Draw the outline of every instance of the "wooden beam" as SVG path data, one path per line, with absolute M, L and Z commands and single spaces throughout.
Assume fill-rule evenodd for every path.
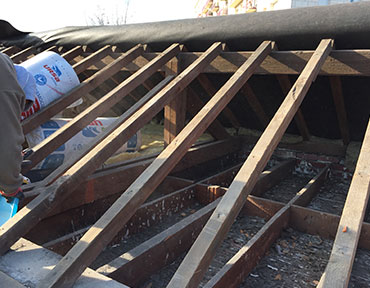
M 95 64 L 96 62 L 112 53 L 112 49 L 110 45 L 106 45 L 89 56 L 80 61 L 73 65 L 72 66 L 72 67 L 76 73 L 77 74 L 79 74 L 86 70 L 89 67 Z
M 48 155 L 88 125 L 100 115 L 110 109 L 115 104 L 125 97 L 143 81 L 149 77 L 160 67 L 180 51 L 178 44 L 173 44 L 163 52 L 163 54 L 154 59 L 141 69 L 124 81 L 103 97 L 87 108 L 69 122 L 33 148 L 34 152 L 28 159 L 33 163 L 29 165 L 25 171 L 38 163 Z
M 340 131 L 343 141 L 344 145 L 348 145 L 350 141 L 350 135 L 349 128 L 345 106 L 342 88 L 342 85 L 341 80 L 339 76 L 331 76 L 333 77 L 329 77 L 330 85 L 334 102 L 336 110 L 339 127 Z
M 327 166 L 303 188 L 283 207 L 272 217 L 268 221 L 248 243 L 241 248 L 223 267 L 204 287 L 210 288 L 211 287 L 219 288 L 224 287 L 238 287 L 249 274 L 279 236 L 283 228 L 287 228 L 289 221 L 289 217 L 291 206 L 295 204 L 309 202 L 319 190 L 327 176 L 328 168 Z
M 197 79 L 198 81 L 201 85 L 206 91 L 210 96 L 214 95 L 217 91 L 213 84 L 212 83 L 206 75 L 202 74 L 200 74 Z M 229 120 L 233 127 L 238 129 L 241 125 L 231 110 L 227 107 L 225 107 L 225 108 L 222 113 L 223 113 L 224 116 Z
M 369 164 L 370 152 L 370 121 L 369 121 L 366 133 L 363 141 L 362 146 L 350 187 L 341 217 L 329 261 L 317 287 L 347 287 L 349 282 L 353 263 L 355 256 L 365 213 L 367 206 L 370 190 L 370 168 Z
M 122 195 L 100 219 L 81 239 L 69 252 L 48 276 L 40 287 L 57 287 L 61 285 L 68 287 L 72 286 L 74 282 L 83 270 L 101 251 L 120 228 L 132 216 L 134 212 L 149 196 L 187 152 L 190 147 L 198 138 L 215 118 L 252 74 L 254 69 L 260 64 L 263 59 L 271 51 L 271 42 L 267 41 L 262 44 L 256 51 L 254 56 L 249 58 L 232 79 L 206 105 L 168 146 Z M 221 50 L 221 43 L 214 43 L 204 54 L 204 58 L 199 58 L 202 62 L 197 61 L 192 64 L 183 71 L 176 79 L 180 79 L 180 81 L 186 81 L 186 85 L 180 89 L 175 90 L 177 94 L 201 73 L 204 67 L 208 65 Z M 168 86 L 177 81 L 174 80 Z
M 332 49 L 333 43 L 332 39 L 326 39 L 321 41 L 318 47 L 302 73 L 298 78 L 296 82 L 264 132 L 229 188 L 228 192 L 224 196 L 199 236 L 186 256 L 167 287 L 196 287 L 200 282 L 213 256 L 216 249 L 230 228 L 232 224 L 246 200 L 247 196 L 252 190 L 258 179 L 258 177 L 275 149 L 305 96 L 312 82 L 316 77 L 324 61 Z
M 334 76 L 370 76 L 370 50 L 366 49 L 361 49 L 357 50 L 334 50 L 324 63 L 321 70 L 319 71 L 319 75 Z M 292 50 L 290 51 L 274 51 L 270 54 L 256 71 L 255 75 L 274 75 L 278 74 L 289 75 L 299 75 L 313 54 L 313 50 L 300 50 L 296 51 Z M 211 65 L 207 67 L 204 73 L 234 73 L 247 58 L 251 56 L 253 52 L 230 52 L 224 51 L 213 61 Z M 158 53 L 144 53 L 145 59 L 139 58 L 123 69 L 126 71 L 135 71 L 146 64 L 147 59 L 153 59 Z M 183 52 L 178 55 L 179 60 L 183 62 L 185 67 L 191 63 L 201 55 L 201 52 Z M 113 53 L 112 56 L 117 57 L 118 53 Z M 88 52 L 83 54 L 89 55 Z M 165 69 L 160 70 L 164 71 Z
M 248 83 L 246 83 L 241 90 L 242 93 L 245 97 L 248 103 L 252 109 L 255 113 L 261 124 L 263 128 L 264 129 L 265 129 L 270 121 L 270 119 L 267 115 L 260 102 L 254 93 L 251 87 Z
M 31 46 L 11 56 L 10 57 L 13 62 L 18 64 L 19 63 L 25 61 L 29 56 L 34 54 L 36 51 L 35 47 Z
M 300 108 L 299 108 L 294 118 L 294 120 L 299 131 L 303 139 L 303 140 L 308 141 L 310 138 L 310 134 L 305 120 L 302 112 Z M 291 83 L 288 76 L 286 75 L 276 75 L 277 80 L 278 80 L 284 95 L 287 95 L 292 87 Z
M 51 104 L 43 110 L 39 111 L 35 114 L 26 119 L 22 123 L 23 132 L 25 135 L 42 124 L 53 116 L 62 111 L 68 106 L 94 89 L 103 82 L 110 77 L 116 73 L 120 70 L 122 66 L 127 65 L 131 61 L 142 53 L 142 49 L 141 45 L 137 45 L 122 55 L 117 59 L 98 72 L 82 82 L 80 85 Z
M 370 50 L 364 49 L 359 50 L 334 50 L 322 65 L 319 75 L 336 76 L 370 76 Z M 279 74 L 292 75 L 299 75 L 303 70 L 315 51 L 301 51 L 274 51 L 270 54 L 256 71 L 257 75 Z M 204 73 L 234 73 L 245 60 L 251 56 L 252 52 L 222 52 L 205 71 Z M 183 52 L 177 57 L 186 65 L 196 59 L 200 53 L 196 52 Z

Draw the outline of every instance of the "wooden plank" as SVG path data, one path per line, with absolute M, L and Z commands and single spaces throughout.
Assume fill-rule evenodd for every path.
M 86 70 L 89 67 L 93 65 L 98 61 L 103 58 L 112 53 L 112 49 L 110 45 L 107 45 L 103 47 L 77 63 L 73 65 L 72 66 L 72 67 L 76 73 L 77 74 L 79 74 Z
M 213 84 L 212 83 L 206 75 L 202 74 L 200 74 L 197 79 L 210 96 L 214 95 L 217 91 Z M 238 128 L 241 126 L 241 125 L 231 110 L 227 107 L 225 107 L 225 108 L 222 113 L 223 113 L 224 116 L 229 120 L 233 127 Z
M 61 55 L 65 60 L 69 62 L 78 56 L 83 52 L 83 50 L 82 46 L 78 45 L 74 47 L 66 52 L 65 52 L 62 54 Z
M 192 116 L 196 115 L 200 109 L 204 106 L 204 104 L 190 85 L 187 89 L 188 97 L 189 98 L 187 102 L 187 109 L 188 113 Z M 218 140 L 225 139 L 230 137 L 230 135 L 218 120 L 219 119 L 215 119 L 213 123 L 209 126 L 207 130 L 211 135 L 213 137 Z
M 0 282 L 2 287 L 20 288 L 24 288 L 27 287 L 23 285 L 6 274 L 0 271 Z
M 370 49 L 361 49 L 357 50 L 334 50 L 324 63 L 318 75 L 336 76 L 370 76 Z M 267 57 L 255 73 L 257 75 L 274 75 L 278 74 L 289 75 L 299 75 L 303 70 L 310 58 L 313 54 L 313 50 L 283 51 L 277 51 L 275 50 Z M 230 52 L 224 51 L 207 67 L 204 73 L 234 73 L 247 58 L 251 56 L 253 52 Z M 178 55 L 179 60 L 183 62 L 186 67 L 201 55 L 201 52 L 183 52 Z M 135 71 L 146 64 L 146 60 L 139 58 L 123 69 L 126 71 Z M 153 59 L 158 53 L 144 53 L 145 59 Z M 83 54 L 89 55 L 88 52 Z M 118 57 L 113 54 L 112 56 Z M 164 71 L 165 69 L 160 70 Z
M 186 256 L 167 287 L 194 287 L 198 285 L 202 278 L 213 256 L 216 249 L 228 231 L 258 179 L 259 175 L 266 164 L 295 114 L 322 65 L 333 46 L 333 40 L 326 39 L 321 41 L 318 47 L 302 73 L 298 78 L 296 82 L 257 143 L 236 177 L 199 236 Z
M 68 106 L 91 91 L 107 79 L 116 73 L 120 70 L 122 66 L 126 65 L 136 57 L 138 57 L 142 51 L 141 45 L 137 45 L 128 51 L 120 57 L 111 63 L 101 70 L 82 82 L 80 85 L 51 104 L 46 108 L 31 116 L 22 122 L 23 133 L 26 134 L 28 133 L 42 124 L 53 116 L 62 111 Z
M 57 287 L 61 285 L 68 287 L 72 285 L 79 274 L 101 251 L 123 224 L 127 222 L 134 212 L 161 182 L 181 159 L 190 147 L 199 137 L 227 104 L 245 82 L 252 74 L 255 68 L 271 50 L 271 42 L 267 41 L 262 44 L 256 51 L 254 56 L 249 59 L 231 79 L 228 84 L 215 95 L 198 114 L 181 132 L 153 162 L 136 180 L 86 234 L 81 239 L 69 252 L 48 276 L 40 287 Z M 207 63 L 195 62 L 184 70 L 176 79 L 187 79 L 186 84 L 182 89 L 175 89 L 177 94 L 202 72 L 203 69 L 194 69 L 202 64 L 202 68 L 209 64 L 221 50 L 221 43 L 215 43 L 204 53 Z M 167 87 L 177 81 L 173 80 Z M 186 76 L 192 71 L 191 76 Z
M 35 54 L 36 52 L 36 51 L 35 47 L 31 46 L 31 47 L 26 48 L 15 54 L 11 56 L 10 57 L 13 62 L 18 64 L 26 60 L 31 55 Z
M 294 120 L 299 131 L 303 139 L 303 140 L 308 141 L 310 138 L 310 134 L 305 120 L 302 112 L 300 108 L 299 108 L 294 118 Z M 278 80 L 284 95 L 288 94 L 292 86 L 288 76 L 286 75 L 276 75 L 277 80 Z
M 330 85 L 334 102 L 336 110 L 339 127 L 340 131 L 343 141 L 344 145 L 348 145 L 350 141 L 350 135 L 349 128 L 345 106 L 342 88 L 342 84 L 339 76 L 332 76 L 334 77 L 329 77 Z
M 33 148 L 34 152 L 28 159 L 33 163 L 26 168 L 29 169 L 45 158 L 49 154 L 75 135 L 103 113 L 110 109 L 115 104 L 118 102 L 139 85 L 144 80 L 151 76 L 160 67 L 180 51 L 178 44 L 173 44 L 160 55 L 130 77 L 124 81 L 110 92 L 87 108 L 69 122 Z
M 298 203 L 309 202 L 319 190 L 327 176 L 328 168 L 326 167 L 303 188 L 262 227 L 255 236 L 234 255 L 223 267 L 204 287 L 210 288 L 211 287 L 238 287 L 249 274 L 279 236 L 283 228 L 288 227 L 290 210 L 291 206 Z
M 270 122 L 270 118 L 267 115 L 260 102 L 254 93 L 251 87 L 248 83 L 246 83 L 241 90 L 242 93 L 245 97 L 248 103 L 257 116 L 263 128 L 266 128 L 269 122 Z
M 363 141 L 361 150 L 343 210 L 330 257 L 326 268 L 317 287 L 347 287 L 349 282 L 353 263 L 355 257 L 356 251 L 370 192 L 370 168 L 369 164 L 370 152 L 370 121 L 369 121 L 366 133 Z
M 20 236 L 26 233 L 39 222 L 43 215 L 50 211 L 63 201 L 76 189 L 78 185 L 110 156 L 138 130 L 158 113 L 171 98 L 176 97 L 176 94 L 189 84 L 212 60 L 219 52 L 221 48 L 221 43 L 215 43 L 205 52 L 203 57 L 201 57 L 186 69 L 177 77 L 119 127 L 108 137 L 103 140 L 92 150 L 87 154 L 52 185 L 44 189 L 43 193 L 38 196 L 1 227 L 0 232 L 0 254 L 6 252 L 9 248 Z M 72 285 L 83 270 L 82 266 L 86 267 L 92 261 L 105 245 L 99 245 L 99 247 L 92 245 L 86 246 L 78 242 L 70 252 L 75 256 L 74 250 L 82 252 L 83 260 L 76 257 L 64 259 L 55 269 L 59 272 L 61 283 L 66 281 L 65 285 Z M 101 232 L 105 231 L 104 240 L 108 243 L 119 229 L 125 222 L 119 220 L 114 229 L 110 226 L 107 232 L 101 228 Z M 66 273 L 61 272 L 59 267 L 63 265 L 66 260 L 71 261 L 73 265 L 66 265 L 65 267 L 72 270 L 73 275 L 69 273 L 67 279 L 63 279 Z M 175 54 L 179 49 L 178 45 L 173 45 L 162 55 L 168 57 L 169 52 Z M 93 226 L 85 235 L 90 235 L 90 231 L 96 239 L 100 242 L 98 237 L 95 237 L 95 230 Z M 49 286 L 51 278 L 46 278 L 44 285 Z M 84 253 L 87 248 L 95 248 L 94 250 Z M 117 211 L 114 204 L 107 213 L 112 210 Z M 50 273 L 58 278 L 58 274 L 54 274 L 55 270 Z M 142 199 L 135 209 L 142 203 L 146 199 Z M 108 220 L 104 215 L 101 221 Z M 126 193 L 124 198 L 133 193 Z M 74 270 L 75 266 L 80 267 Z M 135 211 L 131 211 L 131 216 Z

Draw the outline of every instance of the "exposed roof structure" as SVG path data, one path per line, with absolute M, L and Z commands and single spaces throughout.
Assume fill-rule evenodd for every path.
M 82 97 L 88 105 L 76 110 L 71 121 L 33 148 L 32 165 L 21 171 L 35 180 L 24 188 L 26 198 L 20 211 L 0 228 L 0 279 L 21 287 L 29 282 L 38 287 L 83 287 L 83 276 L 98 281 L 92 287 L 138 287 L 161 269 L 177 259 L 182 259 L 175 273 L 163 285 L 173 287 L 239 287 L 287 227 L 334 241 L 325 271 L 318 271 L 317 287 L 348 287 L 358 245 L 366 251 L 370 250 L 369 235 L 370 224 L 364 221 L 370 189 L 369 150 L 370 145 L 369 106 L 370 76 L 369 2 L 220 17 L 107 27 L 72 27 L 37 33 L 21 33 L 4 21 L 0 23 L 1 52 L 9 55 L 15 63 L 20 63 L 46 50 L 57 52 L 69 62 L 82 83 L 46 108 L 22 122 L 25 135 Z M 31 169 L 98 117 L 111 111 L 119 115 L 116 121 L 77 156 L 71 158 L 53 171 L 36 171 Z M 102 166 L 113 153 L 156 116 L 164 120 L 164 146 L 159 153 Z M 254 216 L 267 220 L 259 230 L 225 263 L 206 282 L 202 282 L 217 251 L 237 219 Z M 201 206 L 180 221 L 148 238 L 113 260 L 98 266 L 93 272 L 89 268 L 105 248 L 152 227 L 195 203 Z M 330 170 L 331 177 L 352 178 L 341 204 L 343 209 L 337 213 L 308 207 L 322 192 Z M 43 255 L 49 255 L 47 248 L 63 255 L 60 260 L 57 255 L 50 255 L 53 261 L 41 265 L 51 267 L 50 271 L 34 271 L 40 276 L 26 279 L 13 272 L 8 262 L 14 255 L 33 256 L 29 251 L 41 249 Z M 286 201 L 279 201 L 280 194 L 271 199 L 266 194 L 283 180 L 307 168 L 311 178 Z M 354 142 L 362 144 L 355 170 L 345 166 L 346 155 Z M 212 136 L 212 141 L 196 142 L 205 132 Z M 295 141 L 283 141 L 289 134 Z M 256 132 L 243 135 L 243 129 Z

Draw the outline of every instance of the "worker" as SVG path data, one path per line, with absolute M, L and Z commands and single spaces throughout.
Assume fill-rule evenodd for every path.
M 22 191 L 21 187 L 24 178 L 21 174 L 21 167 L 23 159 L 22 152 L 22 145 L 24 141 L 24 137 L 20 121 L 22 112 L 31 106 L 35 98 L 36 90 L 36 86 L 34 78 L 26 69 L 21 66 L 13 64 L 12 60 L 6 54 L 0 53 L 0 144 L 0 194 L 8 199 L 22 195 Z

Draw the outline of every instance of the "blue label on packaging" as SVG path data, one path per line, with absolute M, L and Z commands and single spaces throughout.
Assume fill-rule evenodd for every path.
M 47 78 L 42 74 L 37 74 L 34 76 L 36 83 L 37 84 L 41 86 L 45 85 L 47 82 Z

